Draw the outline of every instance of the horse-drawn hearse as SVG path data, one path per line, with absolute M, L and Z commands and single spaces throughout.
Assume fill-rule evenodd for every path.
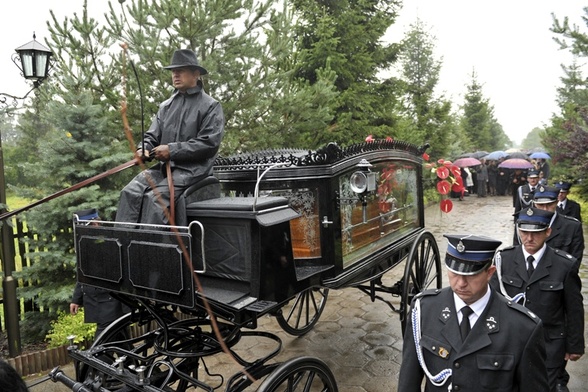
M 440 255 L 434 236 L 425 230 L 422 181 L 422 157 L 425 147 L 390 140 L 356 144 L 343 149 L 332 143 L 317 151 L 287 150 L 252 153 L 217 159 L 213 176 L 198 183 L 184 194 L 188 226 L 164 226 L 102 221 L 84 221 L 75 216 L 73 222 L 77 257 L 78 282 L 108 290 L 133 310 L 111 324 L 87 350 L 71 345 L 69 353 L 76 363 L 76 380 L 70 379 L 58 368 L 49 375 L 55 381 L 61 381 L 75 391 L 162 391 L 213 390 L 221 387 L 207 384 L 201 374 L 211 374 L 204 359 L 214 355 L 230 355 L 242 369 L 226 379 L 225 391 L 242 391 L 254 388 L 259 391 L 337 391 L 334 375 L 321 359 L 310 357 L 293 358 L 282 363 L 270 362 L 281 350 L 281 340 L 274 334 L 256 330 L 258 319 L 265 314 L 275 316 L 280 326 L 291 335 L 303 335 L 313 328 L 326 305 L 329 290 L 353 287 L 387 303 L 399 315 L 404 331 L 407 309 L 413 296 L 425 289 L 441 287 Z M 265 357 L 249 361 L 237 354 L 233 348 L 240 340 L 251 337 L 268 339 L 276 345 Z M 402 262 L 405 268 L 402 276 L 394 285 L 384 286 L 382 276 Z M 127 333 L 131 325 L 149 326 L 134 338 Z M 383 294 L 399 297 L 399 306 L 383 298 Z

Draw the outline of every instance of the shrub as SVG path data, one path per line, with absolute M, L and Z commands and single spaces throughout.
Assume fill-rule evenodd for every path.
M 96 324 L 90 323 L 84 323 L 84 312 L 81 308 L 75 316 L 65 312 L 59 312 L 58 319 L 51 323 L 51 329 L 45 338 L 49 343 L 49 347 L 58 347 L 68 343 L 68 336 L 75 335 L 74 342 L 79 345 L 83 343 L 93 341 L 96 329 Z

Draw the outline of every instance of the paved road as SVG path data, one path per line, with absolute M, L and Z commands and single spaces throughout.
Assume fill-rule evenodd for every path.
M 275 332 L 283 341 L 283 348 L 277 361 L 304 355 L 315 356 L 326 361 L 335 375 L 340 392 L 384 392 L 397 391 L 396 385 L 401 360 L 402 344 L 399 318 L 383 302 L 372 303 L 368 296 L 356 289 L 348 288 L 341 290 L 331 290 L 326 308 L 320 320 L 313 330 L 303 337 L 295 338 L 284 333 L 272 317 L 260 318 L 257 330 Z M 513 231 L 511 197 L 496 197 L 480 198 L 474 196 L 456 202 L 452 212 L 444 215 L 435 205 L 426 210 L 426 227 L 436 236 L 442 254 L 447 247 L 442 233 L 467 233 L 488 235 L 503 242 L 503 246 L 510 246 Z M 586 356 L 579 361 L 568 366 L 572 379 L 569 386 L 572 392 L 586 391 L 588 383 L 588 360 Z M 243 342 L 238 349 L 253 359 L 258 353 L 265 352 L 273 346 L 257 340 L 247 342 L 243 338 Z M 219 363 L 215 360 L 207 361 L 207 365 L 215 371 L 237 368 L 222 357 Z M 31 392 L 67 391 L 49 381 L 32 388 Z M 585 262 L 581 272 L 584 287 L 585 319 L 588 301 L 588 269 Z M 399 267 L 385 276 L 387 283 L 394 283 L 401 272 Z M 71 374 L 71 365 L 64 370 Z M 392 299 L 397 305 L 399 300 Z

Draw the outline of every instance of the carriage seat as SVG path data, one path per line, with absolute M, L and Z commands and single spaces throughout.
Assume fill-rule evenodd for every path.
M 214 176 L 210 176 L 205 178 L 185 189 L 182 195 L 186 202 L 187 205 L 193 202 L 220 197 L 220 183 L 218 179 Z

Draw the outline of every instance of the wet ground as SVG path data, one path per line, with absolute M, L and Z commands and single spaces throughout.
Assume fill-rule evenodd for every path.
M 371 302 L 369 296 L 354 288 L 347 288 L 342 290 L 331 290 L 324 313 L 314 329 L 302 337 L 292 337 L 283 332 L 273 317 L 267 316 L 260 319 L 257 331 L 271 331 L 282 339 L 283 347 L 276 360 L 283 361 L 294 357 L 307 355 L 320 358 L 327 363 L 334 374 L 341 392 L 384 392 L 397 391 L 396 385 L 401 361 L 402 341 L 399 317 L 383 302 Z M 462 234 L 466 233 L 486 235 L 502 241 L 504 246 L 511 246 L 513 230 L 511 198 L 506 196 L 481 198 L 473 196 L 461 201 L 455 201 L 453 212 L 444 215 L 436 205 L 426 209 L 426 228 L 435 235 L 442 254 L 446 247 L 443 233 Z M 585 355 L 577 362 L 567 365 L 571 376 L 569 387 L 572 392 L 586 391 L 588 383 L 588 360 Z M 272 343 L 256 339 L 242 339 L 238 348 L 241 353 L 250 358 L 256 358 L 274 347 Z M 585 253 L 581 274 L 583 285 L 585 320 L 588 314 L 588 257 Z M 206 362 L 211 371 L 217 372 L 237 368 L 224 357 Z M 29 389 L 32 392 L 68 391 L 64 388 L 49 381 Z M 385 281 L 390 284 L 394 283 L 402 272 L 400 266 L 385 276 Z M 71 365 L 63 369 L 71 375 Z M 392 298 L 392 303 L 398 305 L 398 298 Z M 28 383 L 34 382 L 36 378 L 29 378 Z

